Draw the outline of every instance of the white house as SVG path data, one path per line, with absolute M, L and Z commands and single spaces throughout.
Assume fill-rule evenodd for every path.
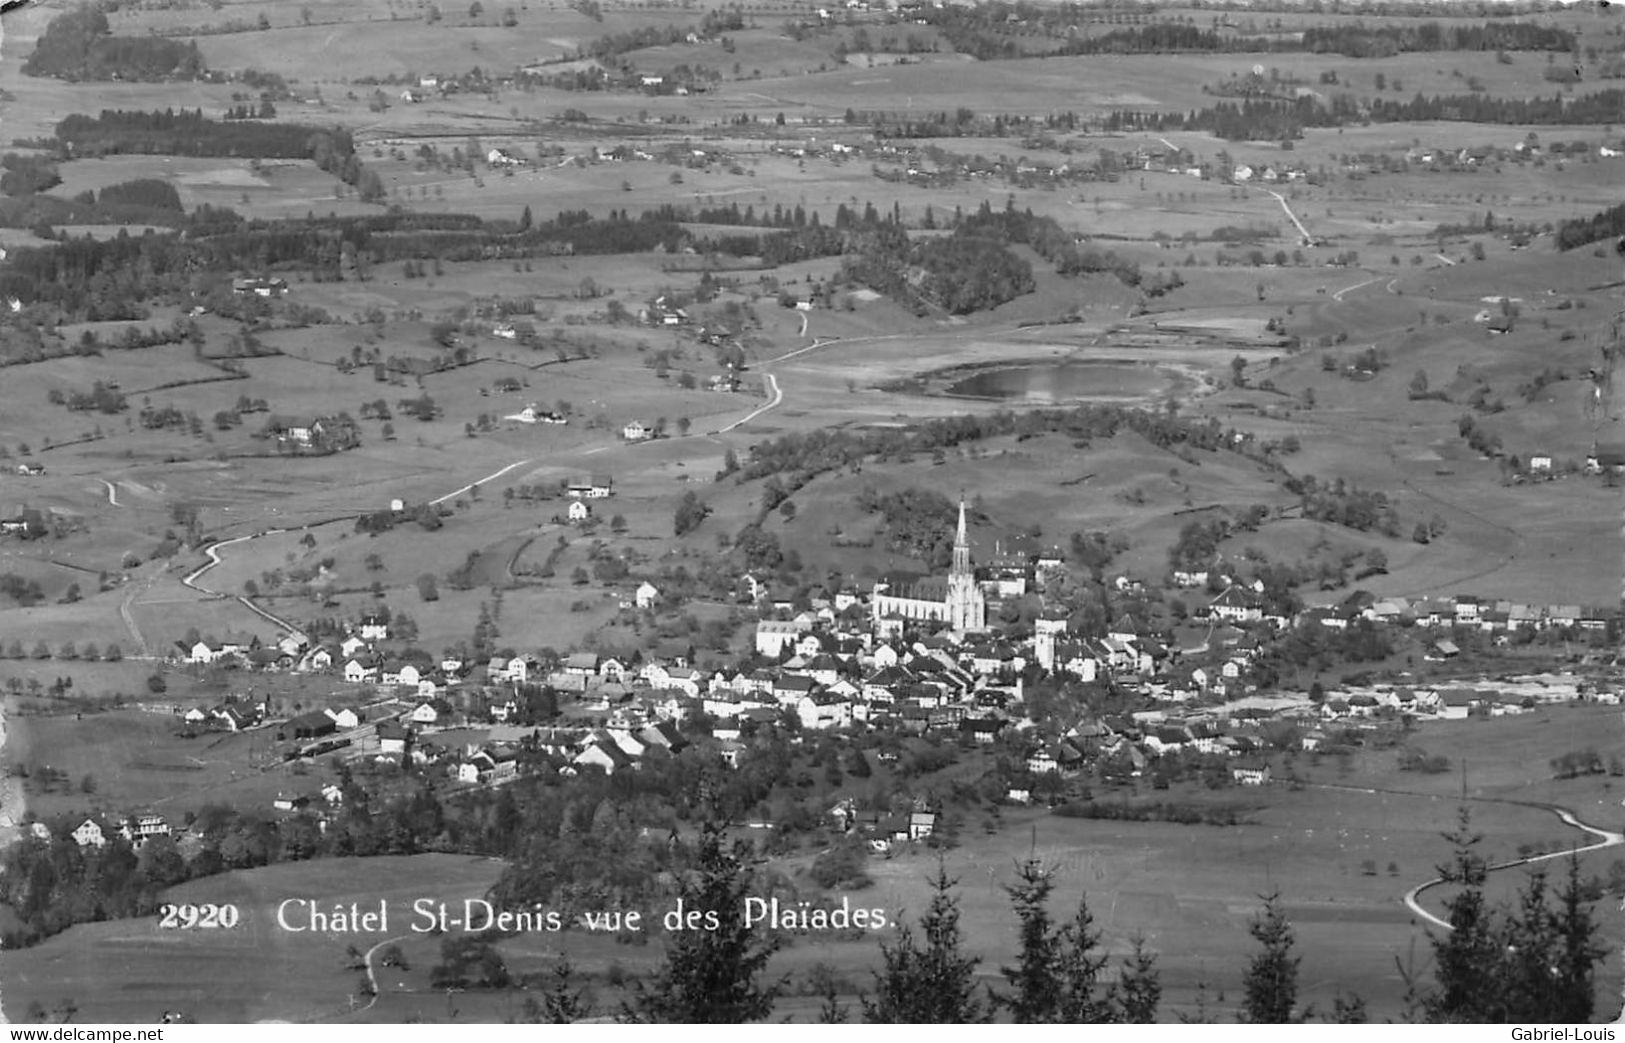
M 72 839 L 81 847 L 92 846 L 99 848 L 106 845 L 106 837 L 100 824 L 91 819 L 87 819 L 71 832 Z
M 641 441 L 652 437 L 652 429 L 638 420 L 633 420 L 624 425 L 622 431 L 623 438 L 628 441 Z
M 640 609 L 652 608 L 660 599 L 660 592 L 652 583 L 645 581 L 637 589 L 634 596 L 636 607 Z
M 576 524 L 583 524 L 591 518 L 592 511 L 590 506 L 585 500 L 578 499 L 570 501 L 567 511 L 567 517 L 570 522 Z
M 328 717 L 334 721 L 336 727 L 340 729 L 353 729 L 359 727 L 360 719 L 355 710 L 348 708 L 336 710 L 329 708 L 323 711 Z

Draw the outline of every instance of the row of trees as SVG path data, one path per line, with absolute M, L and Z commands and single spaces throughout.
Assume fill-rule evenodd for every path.
M 1616 121 L 1625 101 L 1625 91 L 1612 88 L 1583 95 L 1521 98 L 1495 96 L 1485 93 L 1425 96 L 1419 93 L 1407 101 L 1373 98 L 1362 103 L 1345 94 L 1334 95 L 1328 104 L 1309 94 L 1295 99 L 1249 98 L 1240 103 L 1222 102 L 1190 113 L 1114 111 L 1104 121 L 1107 131 L 1138 130 L 1144 131 L 1203 130 L 1229 140 L 1290 140 L 1301 138 L 1304 128 L 1341 126 L 1370 121 L 1381 123 L 1450 121 L 1510 125 L 1605 125 Z

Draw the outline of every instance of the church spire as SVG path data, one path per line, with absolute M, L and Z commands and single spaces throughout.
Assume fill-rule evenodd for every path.
M 953 551 L 951 574 L 968 576 L 972 574 L 967 529 L 966 505 L 962 497 L 959 503 L 958 523 Z

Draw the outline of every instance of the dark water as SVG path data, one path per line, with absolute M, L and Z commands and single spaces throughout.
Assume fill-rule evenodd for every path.
M 983 369 L 954 381 L 945 388 L 945 393 L 953 396 L 1022 401 L 1032 403 L 1055 403 L 1107 399 L 1139 398 L 1173 386 L 1177 382 L 1174 374 L 1151 366 L 1112 362 L 1062 362 Z

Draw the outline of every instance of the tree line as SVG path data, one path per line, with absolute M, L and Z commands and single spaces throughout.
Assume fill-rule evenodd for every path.
M 1145 131 L 1197 130 L 1210 132 L 1228 140 L 1290 140 L 1301 138 L 1304 128 L 1342 126 L 1365 121 L 1382 123 L 1443 121 L 1522 125 L 1605 125 L 1615 123 L 1625 106 L 1625 90 L 1613 88 L 1567 98 L 1558 93 L 1551 97 L 1511 98 L 1476 93 L 1426 96 L 1419 93 L 1407 101 L 1374 98 L 1362 103 L 1347 95 L 1334 95 L 1329 105 L 1308 94 L 1292 100 L 1250 97 L 1239 104 L 1225 101 L 1190 113 L 1117 110 L 1107 115 L 1103 124 L 1108 131 L 1138 130 Z
M 1568 51 L 1574 47 L 1575 35 L 1563 29 L 1527 22 L 1491 21 L 1476 25 L 1444 24 L 1434 21 L 1408 25 L 1368 26 L 1357 24 L 1308 25 L 1300 33 L 1248 34 L 1218 27 L 1199 29 L 1193 22 L 1165 22 L 1119 28 L 1092 35 L 1078 31 L 1088 12 L 1076 5 L 1043 5 L 1021 0 L 964 6 L 922 7 L 917 15 L 937 28 L 956 51 L 984 60 L 1099 54 L 1226 53 L 1335 53 L 1355 58 L 1384 57 L 1407 52 L 1514 50 Z M 1034 44 L 1035 31 L 1046 43 Z

